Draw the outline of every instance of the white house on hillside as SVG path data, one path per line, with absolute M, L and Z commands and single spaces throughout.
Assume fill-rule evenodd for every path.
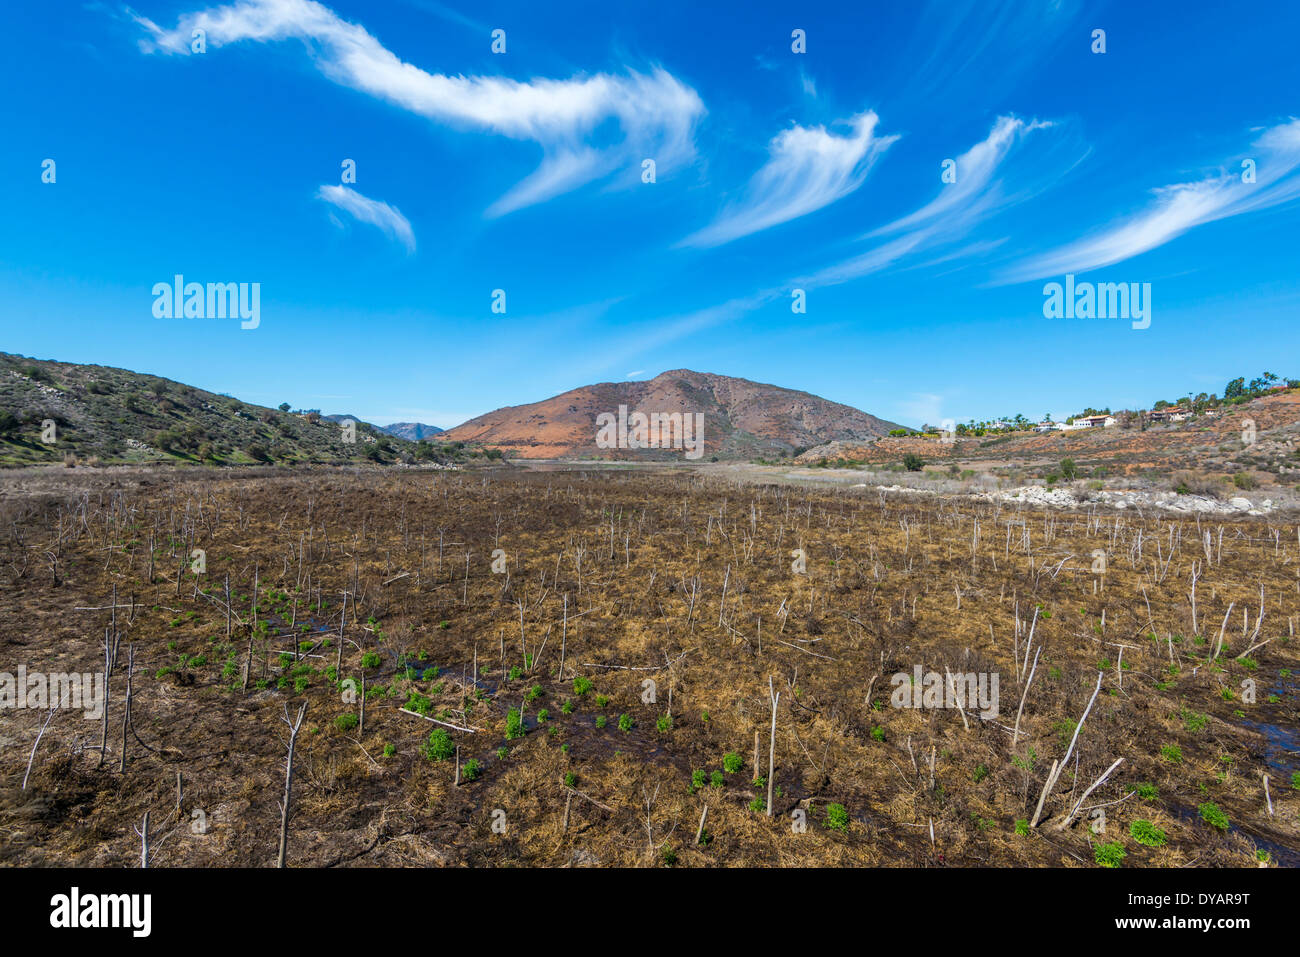
M 1081 424 L 1085 427 L 1093 428 L 1104 427 L 1111 427 L 1116 425 L 1116 418 L 1112 415 L 1095 415 L 1080 417 L 1075 419 L 1076 425 Z

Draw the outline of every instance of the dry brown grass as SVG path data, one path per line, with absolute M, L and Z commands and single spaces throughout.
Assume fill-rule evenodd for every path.
M 137 645 L 135 729 L 123 775 L 118 773 L 122 667 L 111 681 L 109 759 L 98 769 L 99 723 L 60 713 L 43 738 L 27 792 L 18 789 L 42 714 L 10 710 L 0 728 L 0 822 L 6 863 L 130 866 L 139 853 L 132 827 L 151 809 L 158 865 L 269 865 L 275 860 L 287 700 L 310 701 L 298 749 L 290 865 L 637 865 L 660 864 L 670 848 L 679 866 L 798 865 L 1093 865 L 1092 843 L 1120 840 L 1132 865 L 1251 865 L 1256 841 L 1295 856 L 1300 793 L 1289 786 L 1297 755 L 1253 726 L 1296 726 L 1297 527 L 1259 520 L 1201 522 L 1115 513 L 1046 514 L 953 500 L 884 499 L 875 493 L 736 485 L 679 474 L 313 472 L 300 474 L 59 473 L 9 482 L 0 519 L 0 581 L 5 582 L 0 669 L 95 670 L 107 609 L 116 585 L 123 645 Z M 243 667 L 254 569 L 261 587 L 260 617 L 284 635 L 293 610 L 330 635 L 301 696 L 276 684 L 287 668 L 257 639 L 249 691 L 221 672 L 228 653 Z M 914 667 L 1000 674 L 1001 710 L 996 719 L 890 707 L 890 676 Z M 354 585 L 346 625 L 343 675 L 357 675 L 361 649 L 383 655 L 366 680 L 393 692 L 367 701 L 365 734 L 335 729 L 335 716 L 355 711 L 324 672 L 335 662 L 341 591 Z M 477 733 L 450 732 L 482 776 L 455 787 L 452 762 L 430 762 L 418 749 L 435 725 L 397 710 L 413 689 Z M 1070 764 L 1031 835 L 1016 835 L 1014 821 L 1031 817 L 1050 764 L 1065 753 L 1058 724 L 1081 715 L 1106 658 L 1104 684 Z M 773 818 L 754 810 L 754 735 L 762 736 L 760 774 L 767 774 L 768 678 L 780 692 Z M 1010 733 L 1022 688 L 1012 659 L 1017 608 L 1025 631 L 1038 604 L 1034 643 L 1043 650 L 1013 751 Z M 1118 756 L 1126 760 L 1086 805 L 1108 804 L 1106 833 L 1055 825 L 1068 806 Z M 505 741 L 506 710 L 540 684 L 524 739 Z M 176 571 L 192 547 L 207 551 L 206 597 Z M 692 793 L 690 772 L 720 770 L 727 751 L 745 759 L 741 771 Z M 1150 819 L 1169 834 L 1166 848 L 1145 848 L 1128 835 L 1135 818 Z M 1258 616 L 1260 586 L 1266 598 L 1254 670 L 1236 661 Z M 1233 822 L 1225 837 L 1198 821 L 1196 806 L 1213 800 Z M 1194 641 L 1188 597 L 1191 562 L 1200 561 L 1197 622 L 1209 645 Z M 237 621 L 227 644 L 220 586 L 230 573 Z M 440 677 L 409 681 L 395 667 L 401 651 Z M 524 664 L 518 602 L 533 673 L 511 682 L 502 673 Z M 1219 661 L 1207 660 L 1228 603 L 1234 603 Z M 847 832 L 823 826 L 830 803 L 848 809 Z M 1125 797 L 1128 784 L 1155 783 L 1160 798 Z M 185 654 L 207 663 L 155 678 Z M 1108 551 L 1105 579 L 1090 572 L 1095 548 Z M 1260 778 L 1270 772 L 1275 817 L 1268 818 Z M 1258 703 L 1241 703 L 1241 681 L 1258 681 Z M 505 549 L 509 576 L 491 572 L 493 549 Z M 806 550 L 807 575 L 791 572 L 791 549 Z M 559 676 L 563 596 L 570 615 Z M 1126 645 L 1122 689 L 1115 670 L 1117 643 Z M 575 674 L 595 683 L 585 697 L 573 694 Z M 708 843 L 693 841 L 706 802 Z M 155 582 L 147 582 L 149 536 L 155 543 Z M 671 691 L 673 728 L 657 731 Z M 657 702 L 642 701 L 644 679 L 657 682 Z M 577 778 L 564 830 L 567 773 Z M 468 677 L 477 652 L 482 699 Z M 184 801 L 175 809 L 175 773 L 183 773 Z M 1163 744 L 1181 748 L 1179 763 L 1160 757 Z M 1186 713 L 1208 715 L 1204 728 L 1190 730 Z M 1215 558 L 1207 563 L 1201 537 L 1208 530 Z M 190 828 L 200 809 L 210 830 Z

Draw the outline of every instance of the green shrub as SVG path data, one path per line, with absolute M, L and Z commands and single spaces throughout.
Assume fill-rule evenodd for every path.
M 832 803 L 827 806 L 825 818 L 823 822 L 825 828 L 843 831 L 848 831 L 849 817 L 846 809 L 842 804 Z
M 743 760 L 739 754 L 735 752 L 731 752 L 724 755 L 723 762 L 723 767 L 726 773 L 733 774 L 741 770 L 743 766 Z
M 704 787 L 706 783 L 706 772 L 700 768 L 692 772 L 692 777 L 690 790 L 693 793 Z
M 334 725 L 337 730 L 342 731 L 348 731 L 357 727 L 359 723 L 358 715 L 351 713 L 345 713 L 337 716 L 334 720 Z
M 1034 748 L 1030 745 L 1027 755 L 1023 757 L 1012 755 L 1012 765 L 1022 770 L 1032 770 L 1035 766 L 1038 757 Z
M 446 730 L 441 728 L 435 728 L 430 734 L 427 741 L 421 747 L 422 752 L 428 760 L 438 761 L 448 760 L 455 755 L 455 746 Z
M 1151 847 L 1160 847 L 1167 844 L 1166 833 L 1148 820 L 1142 819 L 1136 819 L 1130 825 L 1130 835 L 1141 844 Z
M 462 776 L 464 780 L 469 781 L 475 780 L 480 776 L 482 769 L 478 759 L 469 759 L 462 767 Z
M 1211 802 L 1205 802 L 1198 805 L 1198 811 L 1202 819 L 1213 828 L 1225 832 L 1229 826 L 1229 820 L 1225 813 L 1215 804 Z
M 710 786 L 716 789 L 724 787 L 724 777 L 721 771 L 714 770 L 710 776 Z
M 408 694 L 408 698 L 404 706 L 407 709 L 427 717 L 432 707 L 432 700 L 428 697 L 412 689 Z
M 1029 825 L 1027 819 L 1022 818 L 1016 820 L 1014 823 L 1014 831 L 1017 835 L 1026 836 L 1029 834 Z
M 1099 844 L 1094 847 L 1094 854 L 1096 862 L 1102 867 L 1113 868 L 1119 868 L 1122 861 L 1127 855 L 1120 843 L 1113 842 L 1106 844 Z
M 510 740 L 524 737 L 526 730 L 521 709 L 509 708 L 507 714 L 506 739 Z
M 1077 726 L 1076 722 L 1069 718 L 1066 718 L 1053 724 L 1050 729 L 1057 733 L 1059 742 L 1062 748 L 1067 747 L 1074 733 Z
M 607 719 L 605 715 L 598 715 L 595 720 L 595 727 L 598 729 L 602 729 L 606 727 Z
M 627 712 L 620 715 L 618 722 L 618 726 L 621 731 L 626 732 L 630 731 L 634 724 L 634 720 Z
M 590 679 L 583 676 L 575 676 L 573 683 L 573 690 L 576 695 L 582 696 L 592 689 L 593 684 Z

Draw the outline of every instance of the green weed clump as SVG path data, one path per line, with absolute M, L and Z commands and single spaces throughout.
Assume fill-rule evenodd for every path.
M 1229 820 L 1226 814 L 1213 802 L 1205 802 L 1198 805 L 1198 811 L 1202 819 L 1212 827 L 1220 831 L 1227 831 L 1229 824 Z
M 1133 820 L 1130 826 L 1130 835 L 1141 844 L 1151 847 L 1163 847 L 1167 842 L 1165 831 L 1155 826 L 1151 821 L 1143 819 Z
M 1108 868 L 1119 868 L 1122 861 L 1127 855 L 1119 841 L 1106 844 L 1099 844 L 1094 847 L 1095 860 L 1100 866 Z
M 421 747 L 422 752 L 428 760 L 439 761 L 449 760 L 455 753 L 455 746 L 446 730 L 441 728 L 436 728 L 430 734 L 428 739 Z
M 849 824 L 849 817 L 846 809 L 842 804 L 832 803 L 827 806 L 825 818 L 823 822 L 824 827 L 834 830 L 847 831 Z

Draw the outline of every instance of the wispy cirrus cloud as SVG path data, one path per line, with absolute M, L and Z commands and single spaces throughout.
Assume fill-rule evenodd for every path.
M 1004 193 L 997 173 L 1018 143 L 1031 132 L 1051 127 L 1051 123 L 999 116 L 986 137 L 956 158 L 957 182 L 941 186 L 943 192 L 922 207 L 867 234 L 864 239 L 900 234 L 858 255 L 791 280 L 780 287 L 771 287 L 681 316 L 664 317 L 652 323 L 652 331 L 636 334 L 636 341 L 661 346 L 723 324 L 734 322 L 769 304 L 789 297 L 793 288 L 811 289 L 847 282 L 887 268 L 916 253 L 932 250 L 941 251 L 940 261 L 952 262 L 964 254 L 977 257 L 1002 241 L 971 242 L 961 249 L 951 248 L 977 225 L 1001 209 L 1037 195 L 1042 186 L 1031 180 L 1016 193 Z M 607 356 L 608 362 L 621 362 L 638 352 L 630 349 Z
M 906 111 L 916 104 L 941 100 L 947 109 L 961 111 L 971 106 L 1007 101 L 1039 62 L 1057 55 L 1078 31 L 1085 37 L 1093 25 L 1079 16 L 1084 7 L 1082 0 L 1050 0 L 1031 4 L 1020 0 L 918 0 L 908 6 L 915 11 L 912 29 L 904 41 L 902 60 L 911 67 L 898 77 L 899 90 L 890 93 L 890 101 Z
M 1222 171 L 1199 181 L 1169 185 L 1153 190 L 1155 199 L 1146 209 L 1092 236 L 1027 259 L 1008 269 L 1001 277 L 1002 282 L 1019 282 L 1068 273 L 1082 272 L 1118 263 L 1167 243 L 1195 227 L 1215 221 L 1279 205 L 1300 198 L 1300 120 L 1294 119 L 1267 129 L 1252 143 L 1257 177 L 1253 183 L 1244 182 L 1242 170 Z
M 942 185 L 938 195 L 919 209 L 867 234 L 864 238 L 880 238 L 899 235 L 858 255 L 796 280 L 795 284 L 806 287 L 838 284 L 885 269 L 912 254 L 960 239 L 978 223 L 1010 203 L 1024 198 L 1026 194 L 1010 197 L 1004 194 L 996 174 L 1016 144 L 1033 131 L 1050 127 L 1050 123 L 1024 120 L 1005 116 L 997 118 L 988 136 L 955 159 L 956 182 Z
M 387 235 L 404 246 L 408 253 L 414 253 L 416 246 L 414 232 L 408 220 L 394 207 L 385 202 L 372 199 L 346 186 L 338 185 L 322 185 L 316 196 L 345 212 L 358 221 L 377 227 Z
M 920 228 L 945 220 L 955 220 L 961 225 L 990 209 L 996 198 L 990 187 L 995 173 L 1019 140 L 1030 132 L 1051 127 L 1051 122 L 1025 121 L 1007 115 L 997 119 L 987 137 L 974 145 L 954 161 L 956 181 L 945 185 L 934 199 L 919 209 L 871 232 L 867 236 L 878 236 Z
M 769 160 L 752 176 L 741 199 L 724 209 L 714 223 L 681 241 L 680 246 L 714 247 L 808 214 L 829 205 L 860 188 L 875 161 L 899 136 L 875 136 L 878 116 L 870 110 L 848 119 L 849 132 L 841 137 L 821 126 L 810 128 L 797 125 L 776 135 L 769 144 Z
M 486 24 L 463 14 L 434 0 L 403 0 L 408 4 L 447 21 L 473 30 L 481 35 L 487 35 L 491 32 Z
M 587 367 L 593 370 L 604 370 L 652 354 L 655 350 L 704 330 L 740 319 L 784 295 L 782 290 L 768 289 L 749 296 L 739 297 L 717 305 L 703 308 L 686 313 L 659 317 L 644 321 L 633 327 L 624 327 L 624 336 L 609 343 L 609 347 L 588 363 Z
M 540 78 L 524 82 L 500 77 L 433 74 L 397 57 L 361 26 L 344 20 L 316 0 L 240 0 L 236 3 L 183 14 L 173 29 L 166 29 L 132 11 L 131 15 L 147 34 L 140 47 L 145 51 L 189 56 L 194 30 L 203 30 L 208 49 L 246 41 L 266 43 L 296 38 L 310 44 L 316 66 L 328 79 L 437 122 L 539 143 L 544 156 L 538 169 L 489 208 L 488 215 L 499 215 L 542 201 L 623 169 L 638 168 L 644 156 L 654 156 L 660 174 L 694 158 L 694 126 L 705 110 L 697 93 L 660 67 L 617 75 L 603 73 L 560 80 Z M 612 120 L 622 130 L 623 140 L 597 148 L 586 143 L 596 130 Z

